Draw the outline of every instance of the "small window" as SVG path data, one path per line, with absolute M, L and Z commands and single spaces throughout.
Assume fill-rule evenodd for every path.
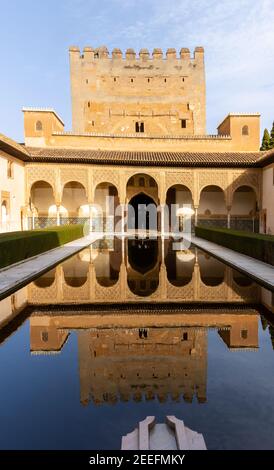
M 183 341 L 187 341 L 188 339 L 188 333 L 186 332 L 184 333 L 183 334 Z
M 148 83 L 150 82 L 150 78 L 147 79 Z
M 181 119 L 181 128 L 185 129 L 187 127 L 187 123 L 186 119 Z
M 37 121 L 36 124 L 36 131 L 42 131 L 43 130 L 43 126 L 41 121 Z
M 90 102 L 88 102 L 88 108 L 90 108 Z
M 165 84 L 167 81 L 166 77 L 164 80 Z
M 131 77 L 131 83 L 135 82 L 134 81 L 133 77 L 132 79 Z
M 247 125 L 246 125 L 242 127 L 242 135 L 246 135 L 245 136 L 249 135 L 249 129 Z
M 144 131 L 144 122 L 136 122 L 135 125 L 135 132 L 138 133 L 143 133 Z
M 241 338 L 243 339 L 247 339 L 248 335 L 248 330 L 241 330 Z
M 43 330 L 41 337 L 43 342 L 48 342 L 48 332 L 44 331 Z
M 94 54 L 94 58 L 97 59 L 99 58 L 99 53 L 97 52 L 95 53 Z
M 145 185 L 145 181 L 144 177 L 140 177 L 139 180 L 139 185 L 140 187 L 144 187 Z
M 90 83 L 89 82 L 88 78 L 87 80 L 86 78 L 86 84 Z
M 7 176 L 9 179 L 13 178 L 13 162 L 9 161 L 7 163 Z
M 187 110 L 190 110 L 190 105 L 191 104 L 187 103 Z
M 183 76 L 182 79 L 183 83 L 185 80 L 185 78 Z
M 95 121 L 92 121 L 92 125 L 94 128 L 95 124 Z
M 114 77 L 114 82 L 117 82 L 117 77 Z

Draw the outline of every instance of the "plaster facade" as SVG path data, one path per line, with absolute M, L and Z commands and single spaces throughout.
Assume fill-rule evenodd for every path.
M 156 228 L 162 232 L 171 230 L 171 222 L 164 214 L 164 206 L 190 204 L 192 212 L 192 229 L 196 223 L 267 232 L 273 231 L 270 176 L 258 163 L 263 156 L 259 151 L 260 129 L 260 113 L 230 113 L 219 126 L 217 135 L 206 135 L 206 122 L 204 49 L 197 47 L 192 58 L 188 49 L 181 49 L 179 56 L 174 49 L 169 49 L 165 58 L 161 50 L 155 48 L 151 58 L 147 50 L 141 50 L 138 58 L 133 50 L 127 50 L 124 58 L 120 50 L 115 49 L 110 57 L 106 47 L 95 49 L 86 46 L 82 54 L 78 47 L 70 47 L 73 129 L 69 132 L 65 131 L 63 121 L 53 109 L 24 108 L 25 145 L 14 144 L 14 154 L 23 153 L 22 163 L 16 161 L 14 185 L 7 177 L 5 168 L 7 152 L 0 155 L 3 170 L 0 190 L 10 212 L 9 219 L 16 222 L 9 226 L 1 220 L 1 230 L 27 228 L 89 220 L 93 230 L 114 228 L 114 215 L 105 201 L 111 194 L 115 199 L 115 208 L 120 204 L 120 216 L 123 230 L 127 229 L 127 206 L 133 197 L 141 194 L 151 198 L 159 207 Z M 96 209 L 101 206 L 100 222 L 96 221 Z M 135 127 L 136 122 L 144 124 L 144 129 Z M 265 220 L 266 209 L 269 215 Z M 186 127 L 181 125 L 185 119 Z

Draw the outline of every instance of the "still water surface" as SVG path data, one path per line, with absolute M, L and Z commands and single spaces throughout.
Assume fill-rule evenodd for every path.
M 174 415 L 183 420 L 189 428 L 203 433 L 208 449 L 274 449 L 274 334 L 273 295 L 249 279 L 201 251 L 191 247 L 183 250 L 171 240 L 130 240 L 107 239 L 100 240 L 0 303 L 0 361 L 1 371 L 0 394 L 0 449 L 120 449 L 122 436 L 133 430 L 138 422 L 149 415 L 155 415 L 158 422 L 163 422 L 166 415 Z

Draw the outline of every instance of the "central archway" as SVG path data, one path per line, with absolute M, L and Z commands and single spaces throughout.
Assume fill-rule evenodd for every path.
M 157 230 L 157 207 L 155 201 L 149 196 L 142 192 L 132 198 L 129 203 L 128 218 L 128 228 L 132 230 Z

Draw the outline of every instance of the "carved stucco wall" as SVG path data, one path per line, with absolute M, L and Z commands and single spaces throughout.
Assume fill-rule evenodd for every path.
M 261 171 L 256 169 L 213 169 L 198 168 L 188 169 L 184 168 L 180 169 L 140 167 L 134 167 L 126 168 L 118 166 L 91 165 L 57 164 L 30 164 L 26 166 L 26 205 L 29 198 L 31 187 L 35 182 L 42 180 L 48 182 L 53 188 L 56 201 L 60 202 L 65 184 L 71 181 L 75 181 L 81 183 L 85 188 L 89 203 L 93 203 L 95 190 L 99 184 L 107 182 L 112 184 L 117 187 L 120 203 L 126 203 L 127 187 L 127 183 L 131 176 L 142 173 L 150 176 L 155 179 L 158 186 L 158 196 L 161 204 L 165 204 L 166 194 L 167 190 L 172 186 L 178 184 L 186 186 L 192 193 L 193 202 L 195 207 L 198 207 L 201 193 L 204 188 L 211 185 L 218 186 L 224 191 L 227 206 L 232 206 L 233 194 L 240 186 L 250 186 L 256 193 L 257 199 L 260 205 L 261 197 Z

